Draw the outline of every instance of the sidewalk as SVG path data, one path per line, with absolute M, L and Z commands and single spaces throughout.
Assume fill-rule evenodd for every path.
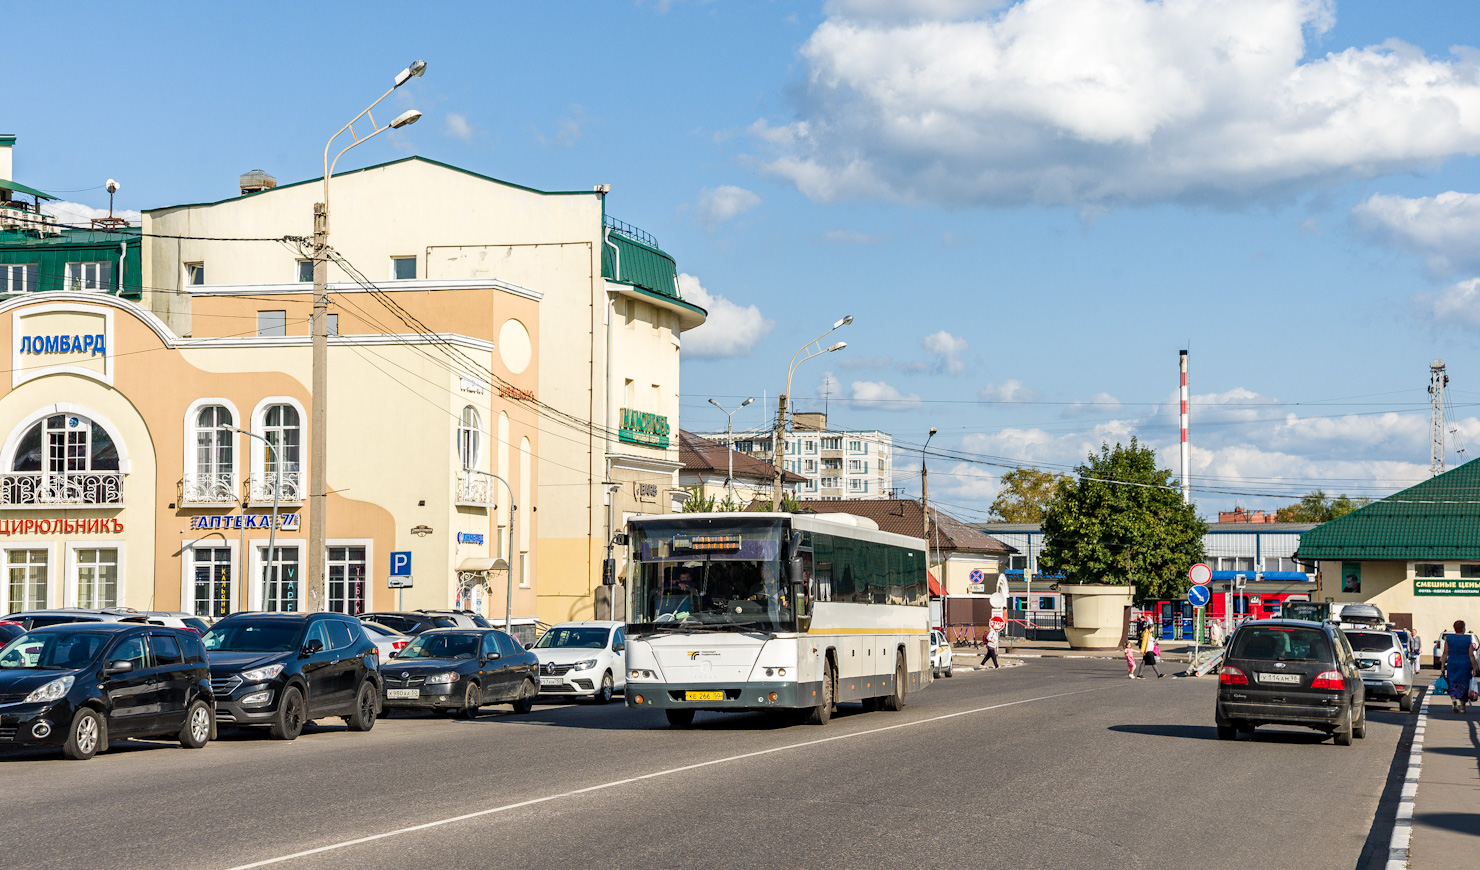
M 1461 714 L 1452 712 L 1449 698 L 1443 695 L 1435 697 L 1426 694 L 1423 712 L 1427 714 L 1422 733 L 1414 736 L 1423 741 L 1417 790 L 1412 803 L 1412 822 L 1407 866 L 1416 870 L 1442 870 L 1475 864 L 1475 854 L 1480 848 L 1480 705 L 1472 704 L 1468 712 Z

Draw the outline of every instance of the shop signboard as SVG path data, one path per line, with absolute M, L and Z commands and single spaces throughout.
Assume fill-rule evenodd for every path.
M 666 416 L 626 408 L 622 408 L 620 412 L 619 441 L 667 449 L 669 444 L 670 426 Z
M 1414 596 L 1480 596 L 1480 578 L 1443 578 L 1415 577 L 1413 581 Z
M 271 529 L 273 524 L 273 513 L 261 514 L 224 514 L 191 516 L 189 529 L 194 530 L 204 530 Z M 280 512 L 277 516 L 278 530 L 299 530 L 299 515 L 295 512 Z

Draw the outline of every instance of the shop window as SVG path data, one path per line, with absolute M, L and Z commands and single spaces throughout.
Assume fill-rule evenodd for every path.
M 262 610 L 269 612 L 297 612 L 299 600 L 299 552 L 297 547 L 273 547 L 274 553 L 270 563 L 267 556 L 268 548 L 264 546 L 257 548 L 262 565 Z
M 123 501 L 118 447 L 106 429 L 84 416 L 76 414 L 53 414 L 31 425 L 20 437 L 10 470 L 0 483 L 0 502 L 7 505 L 36 504 L 119 504 Z
M 1055 607 L 1054 600 L 1054 596 L 1044 596 L 1039 598 L 1039 609 L 1052 611 Z
M 1463 579 L 1480 579 L 1480 564 L 1462 564 L 1459 566 L 1460 576 Z
M 118 549 L 112 548 L 80 548 L 75 551 L 75 561 L 77 596 L 77 607 L 96 609 L 117 606 Z
M 49 551 L 45 549 L 14 549 L 7 552 L 9 596 L 8 603 L 10 612 L 43 609 L 48 606 L 49 588 Z
M 466 471 L 476 469 L 480 458 L 481 442 L 481 419 L 475 407 L 468 405 L 462 411 L 458 428 L 457 447 L 462 470 Z
M 39 264 L 6 264 L 0 266 L 0 291 L 9 294 L 28 292 L 35 292 L 37 288 L 37 278 L 39 270 Z
M 212 618 L 224 617 L 232 611 L 232 587 L 233 563 L 231 549 L 219 548 L 193 548 L 193 613 L 197 616 Z
M 257 314 L 257 335 L 264 337 L 286 337 L 286 310 L 259 310 Z
M 361 546 L 329 546 L 328 551 L 328 610 L 354 616 L 366 611 L 366 548 Z
M 1443 563 L 1417 563 L 1415 566 L 1415 576 L 1421 578 L 1443 578 L 1445 575 L 1445 567 Z
M 415 256 L 408 256 L 404 257 L 391 257 L 392 271 L 392 278 L 396 280 L 408 280 L 417 278 L 417 261 Z
M 112 289 L 113 264 L 109 261 L 98 261 L 94 262 L 72 262 L 66 264 L 66 275 L 64 289 L 75 291 L 106 291 Z

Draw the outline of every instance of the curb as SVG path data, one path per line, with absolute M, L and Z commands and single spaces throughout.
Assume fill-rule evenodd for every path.
M 1403 786 L 1395 813 L 1393 833 L 1390 842 L 1385 870 L 1404 870 L 1408 867 L 1416 793 L 1422 765 L 1422 753 L 1427 720 L 1432 693 L 1426 688 L 1416 725 Z

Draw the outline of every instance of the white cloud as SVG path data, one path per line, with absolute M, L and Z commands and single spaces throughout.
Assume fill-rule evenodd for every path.
M 979 401 L 994 403 L 1006 403 L 1034 401 L 1038 399 L 1040 394 L 1036 391 L 1025 387 L 1022 381 L 1017 379 L 1010 379 L 997 383 L 989 383 L 980 390 L 978 395 Z
M 466 142 L 473 140 L 474 131 L 466 116 L 458 113 L 447 113 L 444 131 L 445 135 Z
M 583 106 L 573 103 L 569 108 L 568 112 L 557 120 L 554 132 L 547 136 L 536 128 L 534 137 L 541 145 L 548 146 L 571 147 L 579 139 L 588 120 Z
M 1409 198 L 1393 195 L 1376 194 L 1354 208 L 1352 215 L 1357 224 L 1380 241 L 1425 258 L 1430 271 L 1438 275 L 1450 274 L 1455 268 L 1480 266 L 1480 250 L 1474 243 L 1480 235 L 1480 195 L 1449 191 L 1433 197 Z
M 1066 407 L 1060 414 L 1067 419 L 1111 415 L 1117 414 L 1123 409 L 1123 405 L 1116 397 L 1104 392 L 1096 393 L 1090 400 L 1083 402 L 1075 402 Z
M 741 306 L 720 295 L 707 292 L 696 277 L 682 272 L 678 277 L 680 294 L 683 299 L 705 309 L 708 313 L 706 323 L 683 334 L 683 355 L 701 358 L 741 357 L 750 355 L 756 344 L 774 328 L 775 322 L 763 316 L 756 305 Z
M 1413 297 L 1413 304 L 1419 318 L 1436 327 L 1451 327 L 1465 329 L 1480 329 L 1480 278 L 1473 278 L 1452 285 L 1434 293 L 1422 293 Z
M 696 205 L 696 209 L 700 219 L 705 225 L 711 228 L 759 206 L 763 200 L 752 191 L 733 185 L 724 185 L 714 188 L 706 188 L 700 191 Z
M 946 205 L 1066 204 L 1089 210 L 1162 201 L 1244 203 L 1361 177 L 1431 168 L 1452 155 L 1480 153 L 1480 52 L 1461 48 L 1440 59 L 1396 41 L 1306 57 L 1308 39 L 1328 33 L 1334 24 L 1334 4 L 1326 0 L 1225 0 L 1203 3 L 1137 0 L 1030 0 L 968 20 L 959 19 L 989 4 L 912 1 L 906 21 L 867 17 L 883 0 L 835 3 L 800 51 L 809 71 L 798 117 L 790 123 L 755 122 L 750 132 L 774 151 L 766 166 L 816 200 L 874 199 Z
M 1010 0 L 829 0 L 824 9 L 830 14 L 848 18 L 892 21 L 957 19 L 973 17 L 1005 6 Z
M 886 236 L 878 234 L 869 234 L 851 230 L 835 229 L 826 232 L 817 238 L 818 241 L 835 244 L 854 245 L 877 245 L 887 240 Z
M 851 385 L 850 403 L 860 410 L 879 411 L 898 411 L 909 410 L 919 407 L 921 403 L 920 395 L 903 393 L 897 388 L 883 381 L 853 381 Z
M 961 358 L 969 346 L 965 339 L 955 336 L 944 330 L 925 336 L 921 341 L 922 348 L 938 357 L 937 368 L 948 374 L 955 375 L 961 374 L 965 369 L 965 364 Z
M 78 203 L 63 201 L 43 201 L 42 211 L 53 216 L 62 223 L 86 225 L 91 219 L 108 217 L 110 211 L 105 208 L 94 208 Z M 125 219 L 136 226 L 142 222 L 142 213 L 136 210 L 115 209 L 112 216 Z

